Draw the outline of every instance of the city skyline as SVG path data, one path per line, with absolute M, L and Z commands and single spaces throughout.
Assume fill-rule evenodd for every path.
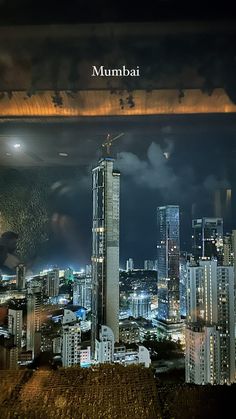
M 26 269 L 23 263 L 16 265 L 15 285 L 2 282 L 1 286 L 6 286 L 13 298 L 4 297 L 8 316 L 8 329 L 2 327 L 0 347 L 2 355 L 1 361 L 5 368 L 16 369 L 20 366 L 33 365 L 45 352 L 51 355 L 51 364 L 64 367 L 88 367 L 100 364 L 140 365 L 149 368 L 158 356 L 158 345 L 172 345 L 172 354 L 175 366 L 179 356 L 185 364 L 185 383 L 220 385 L 235 383 L 235 263 L 236 257 L 235 230 L 225 236 L 222 218 L 205 217 L 192 219 L 192 252 L 183 252 L 180 241 L 180 206 L 173 204 L 156 207 L 156 238 L 157 260 L 145 259 L 141 270 L 135 269 L 134 258 L 128 257 L 125 270 L 120 271 L 120 178 L 123 174 L 115 168 L 115 159 L 106 151 L 106 155 L 98 160 L 97 165 L 92 168 L 92 236 L 91 265 L 76 273 L 69 266 L 60 273 L 58 266 L 26 280 Z M 9 232 L 4 240 L 14 252 L 18 236 Z M 59 213 L 54 217 L 58 227 L 66 226 L 73 212 L 65 213 L 62 225 Z M 218 196 L 217 210 L 224 207 Z M 15 299 L 14 292 L 19 292 L 18 299 Z M 66 186 L 59 184 L 59 191 Z

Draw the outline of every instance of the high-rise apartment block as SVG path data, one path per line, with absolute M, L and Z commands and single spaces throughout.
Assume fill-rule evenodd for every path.
M 194 335 L 198 340 L 199 332 L 208 349 L 205 353 L 205 364 L 206 369 L 210 361 L 207 357 L 212 358 L 213 354 L 217 361 L 214 364 L 214 370 L 215 384 L 233 383 L 235 379 L 235 333 L 234 304 L 234 266 L 217 266 L 217 260 L 211 260 L 199 260 L 198 264 L 194 263 L 190 263 L 188 267 L 187 284 L 187 319 L 186 342 L 186 381 L 190 380 L 192 376 L 190 372 L 192 365 L 189 360 L 192 349 L 192 342 L 194 342 Z M 214 339 L 207 340 L 206 335 L 208 327 L 215 327 L 214 335 Z M 196 364 L 200 362 L 200 353 L 194 353 Z M 200 327 L 200 331 L 195 328 Z
M 226 266 L 234 266 L 234 260 L 236 263 L 236 230 L 233 230 L 232 233 L 225 235 L 223 239 L 223 265 Z
M 47 273 L 46 284 L 46 295 L 49 297 L 54 297 L 59 295 L 59 269 L 55 268 Z
M 157 212 L 158 239 L 157 244 L 158 286 L 158 318 L 166 323 L 175 323 L 179 321 L 180 317 L 180 307 L 179 284 L 179 269 L 180 251 L 179 228 L 179 207 L 175 205 L 170 205 L 166 206 L 158 207 Z
M 126 262 L 126 271 L 128 272 L 133 270 L 134 268 L 134 262 L 132 258 L 129 258 Z
M 19 264 L 16 268 L 16 287 L 18 290 L 22 290 L 25 289 L 26 285 L 26 266 L 23 264 Z
M 109 157 L 101 159 L 97 167 L 93 169 L 92 175 L 93 189 L 93 225 L 92 232 L 93 234 L 92 241 L 92 332 L 91 346 L 92 358 L 95 354 L 96 339 L 99 340 L 101 326 L 105 325 L 111 329 L 114 334 L 115 341 L 119 341 L 119 230 L 120 208 L 120 173 L 114 169 L 114 159 Z
M 145 260 L 144 263 L 144 270 L 153 270 L 154 268 L 154 261 L 152 260 Z
M 135 293 L 130 295 L 130 307 L 131 315 L 136 318 L 140 317 L 147 318 L 150 316 L 151 312 L 151 300 L 150 296 L 146 293 Z
M 18 369 L 18 365 L 19 349 L 15 344 L 14 346 L 14 340 L 12 335 L 9 339 L 9 337 L 5 337 L 4 335 L 0 336 L 0 370 L 14 370 Z
M 104 325 L 101 326 L 100 331 L 99 339 L 96 340 L 95 360 L 99 363 L 112 363 L 114 359 L 114 334 L 112 330 L 108 327 Z
M 73 285 L 73 303 L 74 305 L 78 305 L 86 308 L 87 309 L 91 309 L 91 288 L 92 286 L 91 281 L 91 277 L 89 277 L 83 276 L 85 277 L 81 277 L 75 278 Z
M 14 309 L 9 309 L 8 312 L 8 330 L 11 335 L 13 335 L 14 339 L 14 345 L 16 345 L 20 350 L 21 346 L 22 335 L 23 323 L 23 312 L 22 310 Z
M 192 238 L 192 247 L 193 255 L 196 261 L 197 260 L 202 257 L 211 259 L 213 257 L 220 259 L 221 257 L 223 245 L 223 218 L 211 218 L 203 217 L 205 218 L 195 219 L 192 222 L 193 233 Z
M 64 310 L 64 315 L 62 321 L 62 363 L 63 367 L 68 367 L 80 364 L 80 360 L 81 338 L 81 330 L 75 314 L 69 310 Z
M 193 324 L 186 329 L 186 355 L 185 359 L 186 369 L 186 382 L 192 383 L 200 385 L 207 384 L 215 384 L 220 382 L 220 361 L 219 357 L 220 351 L 220 341 L 219 332 L 215 326 L 206 326 L 199 324 Z
M 40 287 L 33 287 L 28 290 L 27 299 L 27 322 L 26 343 L 27 351 L 32 351 L 32 358 L 38 353 L 40 346 L 40 331 L 42 320 L 42 314 L 41 310 L 42 308 L 43 296 L 42 291 Z

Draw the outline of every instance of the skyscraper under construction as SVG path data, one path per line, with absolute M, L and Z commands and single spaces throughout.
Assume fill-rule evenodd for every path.
M 93 192 L 93 217 L 92 240 L 92 327 L 91 345 L 92 355 L 94 357 L 96 343 L 96 339 L 99 339 L 99 332 L 102 325 L 105 325 L 111 328 L 114 334 L 115 341 L 119 341 L 119 229 L 120 207 L 120 173 L 114 169 L 114 159 L 110 157 L 105 157 L 100 160 L 98 166 L 94 168 L 92 172 Z

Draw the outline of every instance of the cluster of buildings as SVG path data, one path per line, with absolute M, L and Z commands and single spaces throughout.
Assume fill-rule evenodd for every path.
M 186 304 L 186 381 L 198 384 L 229 384 L 235 382 L 235 269 L 234 262 L 236 253 L 236 231 L 234 230 L 231 235 L 223 236 L 223 219 L 202 219 L 197 221 L 201 226 L 201 234 L 198 225 L 194 243 L 199 243 L 195 247 L 195 258 L 187 263 Z M 196 233 L 196 221 L 194 225 Z
M 185 329 L 185 366 L 186 382 L 198 384 L 230 384 L 235 382 L 235 268 L 234 263 L 236 252 L 236 230 L 230 234 L 224 235 L 222 218 L 209 218 L 193 219 L 192 224 L 192 254 L 180 253 L 179 228 L 179 206 L 168 205 L 157 209 L 158 237 L 158 319 L 157 324 L 167 334 L 171 335 L 181 329 Z M 182 314 L 186 315 L 185 321 Z
M 194 219 L 192 223 L 192 253 L 188 254 L 180 251 L 180 211 L 178 205 L 166 205 L 157 208 L 157 259 L 156 266 L 145 260 L 145 269 L 157 269 L 157 288 L 158 306 L 156 320 L 157 329 L 164 335 L 178 338 L 184 334 L 185 338 L 186 381 L 198 384 L 229 384 L 235 381 L 235 282 L 234 265 L 235 233 L 224 235 L 222 218 L 218 217 Z M 93 245 L 92 268 L 92 327 L 91 354 L 96 358 L 102 351 L 109 352 L 109 346 L 104 345 L 101 331 L 105 328 L 114 335 L 114 341 L 119 342 L 119 303 L 118 299 L 119 261 L 119 174 L 113 167 L 113 159 L 104 158 L 93 172 Z M 134 293 L 131 297 L 131 305 L 134 316 L 148 317 L 150 306 L 147 295 Z M 129 258 L 126 265 L 126 272 L 134 270 L 133 259 Z M 114 359 L 112 354 L 110 359 Z
M 198 384 L 232 384 L 235 380 L 235 291 L 236 231 L 229 234 L 224 234 L 222 217 L 193 219 L 192 224 L 192 253 L 180 251 L 180 209 L 176 204 L 157 207 L 157 261 L 145 260 L 141 276 L 137 281 L 133 258 L 128 258 L 126 265 L 126 279 L 134 278 L 135 286 L 128 298 L 130 318 L 121 315 L 119 286 L 121 275 L 119 267 L 120 173 L 114 169 L 114 159 L 108 156 L 101 159 L 92 172 L 93 209 L 92 226 L 92 266 L 86 266 L 85 272 L 75 275 L 72 269 L 63 270 L 63 285 L 61 289 L 61 275 L 58 267 L 43 273 L 43 281 L 36 277 L 26 283 L 25 265 L 19 265 L 16 274 L 16 292 L 22 293 L 22 301 L 14 307 L 8 307 L 8 328 L 6 334 L 0 333 L 0 362 L 7 368 L 13 368 L 17 359 L 17 364 L 31 361 L 42 351 L 51 350 L 55 356 L 60 357 L 63 366 L 68 367 L 74 365 L 88 366 L 94 363 L 118 362 L 127 365 L 131 363 L 140 363 L 146 366 L 151 365 L 149 351 L 139 343 L 143 340 L 142 332 L 149 323 L 157 331 L 156 335 L 170 337 L 175 340 L 185 336 L 185 360 L 186 382 Z M 155 275 L 157 287 L 156 311 L 151 309 L 155 289 L 142 290 L 142 281 L 150 271 L 156 271 Z M 62 307 L 65 302 L 72 304 L 58 314 L 45 316 L 53 323 L 47 324 L 44 317 L 45 305 Z M 82 335 L 91 330 L 90 341 L 83 341 Z M 140 326 L 140 319 L 147 319 L 147 325 Z M 125 346 L 131 343 L 137 346 L 130 350 Z
M 156 272 L 157 268 L 157 260 L 156 260 L 146 259 L 148 260 L 144 260 L 143 269 L 146 271 L 150 271 L 155 270 Z M 135 268 L 135 266 L 133 258 L 128 258 L 126 262 L 126 272 L 133 271 Z
M 8 285 L 8 291 L 2 294 L 1 305 L 1 324 L 7 315 L 7 323 L 5 327 L 1 326 L 0 333 L 0 368 L 9 369 L 15 369 L 20 365 L 22 366 L 30 363 L 42 352 L 50 352 L 55 356 L 59 356 L 65 366 L 69 364 L 65 355 L 68 351 L 71 341 L 66 339 L 68 333 L 75 336 L 79 329 L 79 342 L 80 340 L 81 332 L 89 330 L 90 324 L 86 319 L 86 311 L 84 307 L 91 308 L 91 268 L 86 266 L 86 273 L 81 272 L 74 275 L 73 270 L 69 268 L 62 271 L 57 268 L 46 270 L 42 272 L 38 275 L 26 280 L 26 268 L 21 264 L 17 269 L 14 284 Z M 69 302 L 74 302 L 73 311 L 62 309 Z M 61 294 L 61 288 L 65 286 L 71 290 L 71 295 L 68 293 Z M 69 311 L 72 317 L 70 323 L 67 319 Z M 77 363 L 76 357 L 72 363 L 73 364 Z M 73 342 L 76 341 L 74 336 Z M 69 327 L 73 324 L 73 328 Z
M 92 183 L 93 195 L 92 258 L 92 297 L 91 320 L 91 357 L 97 362 L 120 362 L 125 364 L 132 363 L 141 363 L 147 366 L 150 366 L 150 356 L 148 350 L 140 344 L 135 351 L 126 350 L 124 344 L 120 344 L 119 327 L 119 280 L 120 276 L 119 267 L 120 193 L 120 173 L 114 169 L 114 159 L 109 157 L 102 158 L 97 167 L 93 169 Z M 134 268 L 132 259 L 128 259 L 128 271 Z M 134 304 L 136 304 L 136 296 L 133 296 Z M 147 309 L 141 303 L 143 310 Z
M 33 360 L 42 352 L 52 352 L 55 358 L 60 358 L 62 365 L 66 367 L 76 365 L 87 366 L 94 363 L 117 362 L 127 365 L 133 363 L 141 363 L 149 367 L 151 361 L 149 351 L 141 345 L 131 349 L 126 348 L 124 343 L 120 342 L 119 329 L 119 279 L 120 275 L 119 264 L 120 173 L 114 169 L 114 159 L 107 157 L 101 159 L 92 176 L 93 186 L 92 267 L 88 266 L 83 274 L 76 275 L 69 269 L 63 272 L 63 281 L 61 281 L 61 274 L 58 268 L 42 272 L 40 277 L 35 277 L 26 282 L 25 266 L 19 266 L 16 275 L 16 288 L 21 291 L 25 299 L 25 307 L 15 311 L 8 308 L 8 330 L 9 336 L 4 337 L 4 342 L 11 338 L 12 350 L 16 349 L 16 358 L 18 365 Z M 137 317 L 148 316 L 150 312 L 150 300 L 147 294 L 138 295 L 134 293 L 131 297 L 132 310 Z M 56 307 L 61 308 L 66 301 L 71 304 L 57 314 L 52 314 Z M 91 329 L 91 337 L 90 341 L 83 341 L 82 335 Z M 75 307 L 87 308 L 82 315 Z M 6 369 L 11 366 L 5 365 Z

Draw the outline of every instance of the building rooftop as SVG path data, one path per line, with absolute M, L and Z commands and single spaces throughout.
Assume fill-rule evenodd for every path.
M 28 418 L 35 417 L 40 418 L 55 419 L 63 417 L 83 417 L 91 419 L 102 418 L 126 419 L 140 417 L 147 419 L 173 418 L 177 419 L 202 418 L 209 418 L 213 419 L 225 417 L 226 407 L 230 410 L 234 408 L 235 385 L 227 386 L 202 386 L 171 383 L 165 384 L 157 378 L 156 383 L 151 370 L 136 366 L 124 367 L 120 365 L 105 365 L 98 367 L 60 369 L 56 371 L 41 370 L 33 371 L 22 370 L 14 371 L 5 370 L 0 371 L 1 390 L 0 399 L 0 417 L 9 417 Z
M 123 418 L 140 417 L 150 419 L 160 417 L 157 399 L 157 391 L 154 378 L 150 370 L 135 366 L 124 367 L 119 365 L 103 365 L 99 367 L 60 369 L 56 371 L 40 370 L 32 372 L 24 371 L 19 372 L 7 371 L 0 371 L 1 388 L 0 403 L 0 416 L 13 417 L 13 412 L 18 418 L 31 417 L 54 419 L 63 417 L 90 418 Z

